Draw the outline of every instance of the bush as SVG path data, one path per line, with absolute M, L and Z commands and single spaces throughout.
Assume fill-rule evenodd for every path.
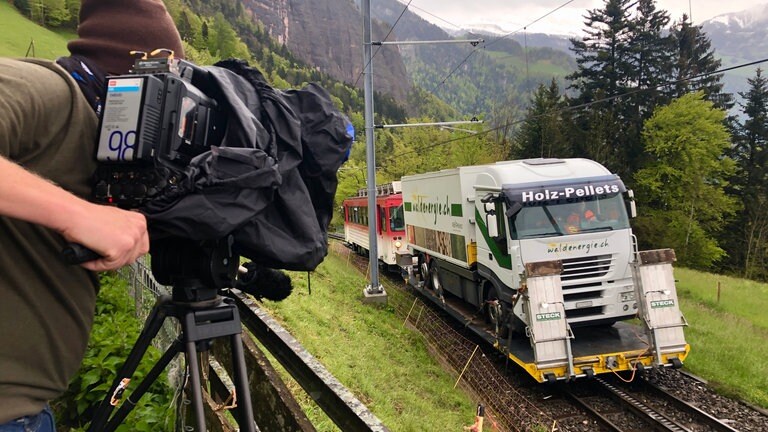
M 119 368 L 123 365 L 144 324 L 135 317 L 135 309 L 132 299 L 127 293 L 126 281 L 104 273 L 101 278 L 101 289 L 97 298 L 96 313 L 94 323 L 85 357 L 77 375 L 71 382 L 67 391 L 52 404 L 58 423 L 57 427 L 63 431 L 86 429 L 97 407 L 106 396 Z M 170 406 L 173 391 L 164 379 L 158 379 L 143 396 L 126 420 L 117 430 L 122 431 L 173 431 L 173 410 Z M 132 385 L 123 397 L 123 401 L 151 369 L 161 354 L 156 348 L 150 346 L 132 378 Z

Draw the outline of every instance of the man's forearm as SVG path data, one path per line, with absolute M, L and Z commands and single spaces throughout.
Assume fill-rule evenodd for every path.
M 14 162 L 0 156 L 0 215 L 6 216 L 37 224 L 62 232 L 65 228 L 66 218 L 84 217 L 89 203 L 81 199 L 47 180 L 28 171 Z
M 18 219 L 50 228 L 58 232 L 68 241 L 78 243 L 98 253 L 102 258 L 81 265 L 86 268 L 95 271 L 113 270 L 134 261 L 149 250 L 149 241 L 145 217 L 141 213 L 122 210 L 115 207 L 93 204 L 74 195 L 47 180 L 36 175 L 7 159 L 0 157 L 0 215 Z

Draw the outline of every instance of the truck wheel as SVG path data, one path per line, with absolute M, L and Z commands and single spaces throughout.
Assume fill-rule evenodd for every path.
M 502 339 L 506 339 L 509 334 L 509 327 L 505 321 L 505 305 L 499 298 L 495 287 L 492 285 L 486 297 L 485 304 L 486 321 L 491 324 L 497 336 Z
M 443 293 L 442 284 L 438 269 L 438 265 L 434 262 L 430 265 L 429 278 L 429 285 L 435 292 L 438 297 L 442 299 L 443 297 Z
M 430 275 L 429 267 L 425 260 L 422 258 L 420 258 L 419 271 L 421 280 L 423 283 L 425 288 L 429 288 L 430 283 L 429 279 Z

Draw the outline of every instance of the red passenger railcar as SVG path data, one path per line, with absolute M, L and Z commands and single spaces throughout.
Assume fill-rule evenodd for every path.
M 402 196 L 399 180 L 397 181 L 377 186 L 376 207 L 376 221 L 369 221 L 367 189 L 360 189 L 357 196 L 345 199 L 343 203 L 344 215 L 344 229 L 345 243 L 356 252 L 363 255 L 368 255 L 370 246 L 369 227 L 374 224 L 377 237 L 377 253 L 379 262 L 393 270 L 399 270 L 397 266 L 397 252 L 407 252 Z

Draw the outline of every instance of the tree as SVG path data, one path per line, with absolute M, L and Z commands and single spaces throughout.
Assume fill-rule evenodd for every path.
M 641 167 L 645 159 L 642 149 L 641 134 L 643 123 L 650 117 L 657 106 L 668 104 L 670 99 L 661 93 L 662 84 L 670 79 L 673 67 L 672 40 L 665 28 L 671 19 L 666 11 L 656 9 L 655 0 L 638 0 L 635 17 L 631 20 L 630 37 L 630 45 L 631 55 L 628 60 L 630 66 L 627 84 L 636 91 L 630 91 L 620 102 L 620 118 L 627 125 L 623 134 L 625 138 L 623 153 L 630 171 L 633 172 Z
M 673 97 L 679 97 L 692 91 L 703 91 L 707 99 L 715 103 L 718 108 L 730 109 L 733 105 L 733 98 L 731 94 L 722 92 L 724 86 L 721 82 L 723 75 L 713 73 L 721 67 L 721 62 L 715 55 L 709 39 L 699 26 L 693 25 L 689 20 L 687 15 L 683 15 L 681 21 L 674 24 L 671 29 L 670 33 L 676 50 L 677 56 L 674 74 L 676 80 Z
M 492 163 L 499 160 L 503 160 L 506 155 L 501 145 L 497 144 L 487 133 L 478 133 L 477 126 L 469 125 L 465 125 L 458 130 L 454 129 L 450 139 L 452 140 L 448 145 L 449 163 L 449 167 L 468 166 Z
M 32 17 L 31 16 L 31 9 L 29 0 L 13 0 L 13 4 L 23 15 Z
M 69 15 L 69 19 L 65 22 L 66 26 L 71 28 L 76 29 L 79 22 L 79 14 L 81 6 L 81 0 L 68 0 L 64 3 Z
M 65 0 L 35 0 L 30 2 L 31 8 L 31 19 L 43 26 L 54 27 L 58 27 L 69 21 L 70 17 L 69 9 L 67 7 Z
M 592 155 L 609 155 L 609 158 L 597 160 L 607 165 L 609 169 L 627 178 L 630 171 L 627 149 L 636 147 L 628 144 L 630 125 L 622 118 L 625 109 L 617 98 L 626 94 L 634 84 L 631 80 L 633 73 L 633 58 L 636 54 L 631 46 L 633 25 L 630 14 L 630 0 L 606 0 L 603 9 L 589 10 L 586 19 L 585 37 L 580 40 L 571 38 L 572 47 L 577 63 L 577 70 L 567 77 L 571 82 L 569 88 L 576 90 L 578 94 L 571 101 L 571 106 L 581 107 L 574 115 L 575 123 L 585 134 L 584 142 L 592 144 L 585 154 Z
M 177 22 L 177 27 L 181 36 L 182 40 L 186 41 L 191 43 L 195 38 L 195 31 L 192 25 L 190 19 L 188 10 L 183 10 L 180 14 L 179 20 Z
M 675 248 L 680 263 L 695 268 L 706 269 L 724 256 L 726 252 L 717 244 L 716 236 L 730 216 L 738 209 L 738 203 L 724 192 L 730 177 L 735 171 L 735 161 L 723 155 L 730 145 L 730 135 L 724 125 L 725 111 L 714 107 L 712 102 L 704 100 L 703 91 L 685 95 L 666 106 L 657 109 L 644 126 L 643 139 L 646 151 L 654 157 L 654 161 L 634 175 L 639 199 L 648 209 L 646 215 L 637 219 L 639 237 L 645 241 L 644 247 L 656 248 L 666 246 Z
M 575 155 L 567 138 L 568 111 L 563 111 L 566 105 L 560 93 L 556 82 L 553 78 L 549 86 L 541 84 L 533 95 L 533 99 L 525 120 L 515 135 L 513 146 L 510 153 L 510 159 L 516 159 L 542 157 L 548 158 L 555 157 L 571 157 Z
M 406 127 L 390 130 L 386 133 L 376 132 L 377 164 L 384 180 L 398 180 L 405 175 L 415 174 L 455 167 L 451 162 L 447 149 L 451 139 L 451 132 L 435 127 Z M 420 118 L 416 119 L 409 119 L 408 123 L 418 123 L 433 122 L 431 118 Z M 386 149 L 384 158 L 380 150 Z
M 754 78 L 748 79 L 749 90 L 739 94 L 745 102 L 740 103 L 745 120 L 738 126 L 733 149 L 731 154 L 739 169 L 737 175 L 733 178 L 734 194 L 739 197 L 744 209 L 729 228 L 725 239 L 731 252 L 730 267 L 739 271 L 743 277 L 760 279 L 764 280 L 768 279 L 768 79 L 762 75 L 762 69 L 758 69 Z
M 608 96 L 614 96 L 620 94 L 625 84 L 625 77 L 629 76 L 631 50 L 629 46 L 630 38 L 629 4 L 631 0 L 606 0 L 604 9 L 597 9 L 589 10 L 586 18 L 586 36 L 580 40 L 573 38 L 571 48 L 577 60 L 577 70 L 566 78 L 573 83 L 568 87 L 579 91 L 579 96 L 574 100 L 578 103 L 593 101 L 598 90 Z

